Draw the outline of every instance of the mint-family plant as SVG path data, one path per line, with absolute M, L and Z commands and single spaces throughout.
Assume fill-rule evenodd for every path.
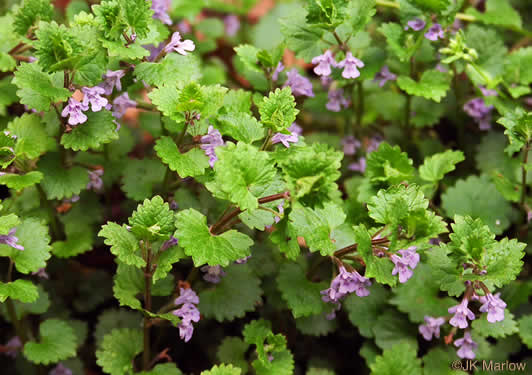
M 524 0 L 317 0 L 293 1 L 71 0 L 8 0 L 0 4 L 0 361 L 3 374 L 279 375 L 318 374 L 428 375 L 466 373 L 466 359 L 518 365 L 526 372 L 532 366 L 531 235 L 532 41 L 532 4 Z

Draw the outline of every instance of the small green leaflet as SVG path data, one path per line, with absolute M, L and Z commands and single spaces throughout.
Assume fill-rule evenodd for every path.
M 247 113 L 243 112 L 234 112 L 226 115 L 221 115 L 216 118 L 217 123 L 217 127 L 223 135 L 227 135 L 238 141 L 250 144 L 256 141 L 264 138 L 264 129 L 261 123 L 258 122 L 254 117 Z
M 111 112 L 106 110 L 102 110 L 98 112 L 87 112 L 88 120 L 84 123 L 74 127 L 69 133 L 64 133 L 61 139 L 61 143 L 65 148 L 74 150 L 75 151 L 86 151 L 89 149 L 96 149 L 101 146 L 119 138 L 117 130 L 117 126 L 114 121 L 114 118 Z
M 33 159 L 37 158 L 51 148 L 55 140 L 48 135 L 45 129 L 45 124 L 41 122 L 41 118 L 35 114 L 24 114 L 23 116 L 16 118 L 8 124 L 8 130 L 10 135 L 18 137 L 16 139 L 15 153 L 17 157 L 25 157 L 29 159 Z
M 106 373 L 112 375 L 128 375 L 133 373 L 133 360 L 138 354 L 142 352 L 143 344 L 142 331 L 134 329 L 123 328 L 112 330 L 109 334 L 105 335 L 102 343 L 96 352 L 97 364 L 101 366 Z
M 258 104 L 262 124 L 276 132 L 286 132 L 286 129 L 291 126 L 300 110 L 295 108 L 296 106 L 295 100 L 292 94 L 290 87 L 286 87 L 282 89 L 277 89 L 273 92 L 270 92 L 269 97 L 264 97 L 262 103 Z
M 412 78 L 405 76 L 398 77 L 397 82 L 399 87 L 410 95 L 419 96 L 429 99 L 439 103 L 445 96 L 450 87 L 451 77 L 450 75 L 436 70 L 427 70 L 422 75 L 420 81 L 416 82 Z
M 1 176 L 0 177 L 0 185 L 4 185 L 11 189 L 19 191 L 27 187 L 33 186 L 41 181 L 43 177 L 43 173 L 36 171 L 32 171 L 22 175 L 20 175 L 7 173 Z
M 36 364 L 42 364 L 46 365 L 60 361 L 75 356 L 76 352 L 77 340 L 73 327 L 66 321 L 55 319 L 48 319 L 41 323 L 39 330 L 40 335 L 38 342 L 30 341 L 25 344 L 23 352 L 25 357 L 30 361 Z
M 24 303 L 30 303 L 36 301 L 38 297 L 38 289 L 31 281 L 19 279 L 12 282 L 4 283 L 0 281 L 0 302 L 4 303 L 7 298 L 9 298 L 20 301 Z
M 164 163 L 168 165 L 171 170 L 177 172 L 182 179 L 189 176 L 198 176 L 204 173 L 205 169 L 209 167 L 209 160 L 204 151 L 198 148 L 193 148 L 185 153 L 181 153 L 172 138 L 167 136 L 165 136 L 158 139 L 154 148 L 158 155 Z
M 416 348 L 407 343 L 398 343 L 391 348 L 384 351 L 382 355 L 378 356 L 373 364 L 370 365 L 371 371 L 371 375 L 386 375 L 399 374 L 422 375 L 421 360 L 417 356 Z
M 125 225 L 121 226 L 113 222 L 109 222 L 105 225 L 104 225 L 98 234 L 98 236 L 105 238 L 104 243 L 109 246 L 111 246 L 111 252 L 126 264 L 138 267 L 142 267 L 146 265 L 146 263 L 140 255 L 140 248 L 139 243 L 134 234 L 127 230 Z
M 129 223 L 131 226 L 131 232 L 139 238 L 150 241 L 159 240 L 167 240 L 174 231 L 174 213 L 170 209 L 168 203 L 163 201 L 163 200 L 160 196 L 156 196 L 151 199 L 145 199 L 141 205 L 140 203 L 129 219 Z
M 420 177 L 425 180 L 431 182 L 437 182 L 443 179 L 444 175 L 454 170 L 456 164 L 466 159 L 462 151 L 456 151 L 448 150 L 444 152 L 436 154 L 426 158 L 423 165 L 419 169 Z
M 241 369 L 230 364 L 229 365 L 223 364 L 219 365 L 215 365 L 211 370 L 208 370 L 201 372 L 201 375 L 240 375 L 241 373 Z

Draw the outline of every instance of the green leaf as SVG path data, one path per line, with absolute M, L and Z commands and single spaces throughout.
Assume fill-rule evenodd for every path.
M 189 176 L 198 176 L 204 174 L 205 169 L 209 167 L 209 160 L 204 151 L 198 148 L 193 148 L 189 151 L 185 153 L 181 153 L 171 137 L 166 136 L 160 138 L 156 143 L 155 150 L 164 163 L 168 165 L 171 170 L 177 172 L 182 179 Z
M 521 338 L 524 344 L 530 349 L 532 349 L 532 315 L 526 315 L 522 317 L 518 320 L 519 326 L 519 335 Z
M 207 224 L 207 218 L 199 212 L 193 209 L 188 209 L 179 212 L 177 215 L 176 224 L 177 230 L 175 234 L 179 241 L 180 246 L 184 248 L 186 254 L 192 258 L 196 267 L 206 263 L 211 266 L 218 265 L 226 266 L 231 262 L 245 257 L 249 255 L 249 249 L 253 242 L 248 236 L 235 230 L 230 230 L 219 235 L 212 235 Z
M 348 9 L 347 11 L 349 12 L 347 20 L 351 26 L 352 31 L 354 35 L 363 30 L 366 25 L 370 22 L 372 18 L 376 13 L 376 0 L 356 0 L 354 1 L 349 1 Z
M 70 132 L 64 133 L 61 139 L 61 144 L 67 149 L 71 149 L 75 151 L 86 151 L 89 149 L 98 149 L 101 145 L 109 143 L 119 138 L 111 111 L 103 110 L 98 112 L 87 112 L 88 121 L 75 127 Z
M 214 167 L 215 172 L 215 176 L 213 181 L 206 184 L 206 187 L 216 196 L 220 198 L 229 200 L 234 203 L 242 210 L 259 208 L 258 199 L 267 187 L 274 179 L 276 172 L 267 152 L 259 151 L 256 147 L 240 142 L 236 145 L 228 142 L 225 147 L 221 147 L 217 148 L 216 152 L 218 159 Z
M 511 206 L 498 191 L 496 187 L 487 176 L 470 176 L 464 180 L 458 180 L 455 186 L 449 188 L 442 196 L 442 202 L 441 206 L 449 217 L 456 215 L 468 215 L 474 218 L 479 218 L 496 234 L 502 234 L 509 227 L 512 214 L 512 210 Z
M 439 103 L 445 96 L 450 87 L 451 78 L 449 74 L 434 70 L 428 70 L 423 73 L 419 82 L 414 81 L 412 78 L 405 76 L 398 76 L 397 83 L 400 88 L 410 95 L 423 97 Z
M 307 7 L 308 11 L 306 19 L 309 24 L 318 26 L 330 30 L 332 30 L 343 22 L 346 16 L 346 7 L 348 3 L 346 0 L 310 0 Z
M 161 279 L 164 279 L 172 269 L 174 263 L 185 257 L 183 249 L 177 246 L 174 246 L 168 249 L 160 253 L 159 252 L 157 261 L 153 263 L 156 267 L 156 269 L 153 275 L 153 280 L 154 282 Z
M 109 309 L 98 315 L 98 322 L 95 327 L 94 332 L 94 336 L 95 342 L 98 347 L 100 346 L 106 334 L 114 329 L 131 328 L 131 329 L 140 327 L 142 316 L 137 312 L 124 309 Z
M 451 0 L 406 0 L 416 7 L 424 11 L 440 13 L 446 10 L 451 4 Z
M 76 232 L 78 233 L 67 234 L 67 241 L 55 241 L 52 245 L 52 251 L 53 255 L 59 258 L 71 258 L 88 251 L 93 248 L 93 239 L 94 233 L 90 230 L 81 230 Z
M 405 316 L 399 313 L 394 309 L 390 309 L 382 311 L 378 317 L 376 326 L 373 328 L 375 336 L 375 342 L 377 346 L 384 350 L 389 349 L 399 343 L 406 342 L 414 348 L 417 347 L 417 327 L 411 324 Z
M 88 173 L 86 169 L 76 166 L 66 169 L 62 164 L 59 154 L 56 153 L 52 154 L 48 153 L 39 161 L 38 166 L 39 171 L 43 173 L 44 177 L 40 184 L 45 192 L 48 199 L 57 199 L 70 198 L 74 195 L 79 195 L 81 191 L 85 189 L 89 181 Z
M 447 315 L 448 308 L 456 304 L 455 300 L 447 297 L 441 299 L 439 296 L 440 289 L 439 284 L 433 277 L 433 270 L 428 266 L 424 264 L 419 264 L 414 271 L 412 278 L 406 284 L 401 284 L 394 290 L 395 296 L 388 301 L 392 304 L 396 305 L 399 310 L 408 314 L 411 321 L 420 323 L 424 321 L 424 316 L 443 316 Z
M 505 150 L 509 155 L 521 150 L 524 146 L 532 140 L 532 112 L 526 112 L 520 108 L 516 108 L 514 112 L 508 112 L 502 117 L 497 120 L 497 123 L 503 125 L 506 129 L 504 134 L 508 137 L 510 144 Z
M 257 56 L 260 50 L 260 49 L 248 44 L 242 44 L 234 48 L 234 49 L 238 57 L 247 69 L 260 73 L 262 73 L 262 69 L 258 64 L 258 58 Z
M 58 102 L 66 101 L 71 95 L 70 91 L 62 87 L 63 85 L 63 77 L 58 73 L 53 75 L 44 73 L 38 64 L 24 63 L 17 68 L 13 82 L 18 88 L 17 94 L 20 98 L 20 103 L 28 105 L 28 107 L 39 111 L 48 111 L 51 104 Z
M 250 144 L 258 140 L 263 139 L 265 134 L 263 126 L 254 117 L 247 113 L 243 112 L 233 112 L 226 115 L 221 115 L 216 118 L 217 124 L 217 129 L 219 129 L 222 134 L 227 135 L 238 141 Z
M 335 229 L 345 222 L 346 216 L 342 209 L 334 203 L 326 203 L 323 208 L 319 208 L 313 209 L 300 206 L 295 206 L 290 213 L 289 218 L 296 234 L 304 238 L 307 245 L 312 252 L 319 251 L 322 256 L 332 255 L 337 248 L 333 237 Z
M 124 375 L 133 373 L 133 360 L 143 349 L 143 340 L 141 330 L 122 328 L 112 330 L 109 334 L 105 335 L 100 347 L 96 352 L 97 364 L 102 367 L 104 372 L 111 375 Z
M 371 371 L 371 375 L 392 375 L 401 374 L 422 375 L 421 360 L 417 358 L 416 349 L 407 343 L 400 343 L 395 345 L 391 349 L 384 350 L 383 354 L 377 357 L 374 363 L 370 365 Z
M 275 132 L 282 132 L 292 125 L 295 120 L 299 110 L 296 109 L 296 103 L 289 86 L 282 89 L 277 89 L 273 92 L 270 92 L 269 97 L 264 97 L 262 102 L 258 104 L 262 124 L 271 129 Z
M 380 313 L 384 308 L 387 305 L 390 294 L 388 290 L 378 283 L 375 283 L 369 287 L 370 294 L 363 298 L 361 298 L 353 294 L 348 296 L 343 303 L 344 308 L 347 310 L 348 317 L 351 323 L 358 328 L 361 335 L 368 338 L 374 337 L 374 333 L 373 330 L 376 325 Z
M 385 36 L 387 44 L 388 49 L 399 58 L 400 61 L 406 61 L 410 59 L 417 49 L 416 44 L 413 44 L 412 38 L 407 39 L 407 35 L 403 29 L 400 24 L 396 23 L 388 22 L 390 23 L 383 23 L 378 29 L 379 32 Z M 407 46 L 407 41 L 410 43 Z
M 511 335 L 518 332 L 517 322 L 513 319 L 514 317 L 507 308 L 504 312 L 504 320 L 498 322 L 492 323 L 488 322 L 485 314 L 480 317 L 472 322 L 472 327 L 474 331 L 480 336 L 486 337 L 501 338 Z
M 252 364 L 257 375 L 292 375 L 294 372 L 294 359 L 292 353 L 286 349 L 279 352 L 275 352 L 273 355 L 274 359 L 268 363 L 258 360 L 259 359 L 253 361 Z
M 111 246 L 111 253 L 118 257 L 118 259 L 126 264 L 138 267 L 144 267 L 146 264 L 145 260 L 140 256 L 140 249 L 139 242 L 133 233 L 127 230 L 125 225 L 121 226 L 113 222 L 109 222 L 105 225 L 104 225 L 98 234 L 98 236 L 105 238 L 104 243 L 109 246 Z
M 33 171 L 22 175 L 13 174 L 7 173 L 1 176 L 0 177 L 0 185 L 4 185 L 11 189 L 17 190 L 17 192 L 22 190 L 27 187 L 33 186 L 41 181 L 43 177 L 42 173 L 37 171 Z
M 147 36 L 151 22 L 151 17 L 153 12 L 150 8 L 150 3 L 140 0 L 110 0 L 105 1 L 98 5 L 91 7 L 94 13 L 97 21 L 106 38 L 113 40 L 117 40 L 121 41 L 122 33 L 130 34 L 130 30 L 135 33 L 142 39 Z M 135 42 L 132 46 L 136 46 Z
M 13 228 L 19 225 L 20 224 L 20 220 L 17 215 L 11 213 L 11 214 L 0 216 L 0 235 L 7 235 L 10 231 Z
M 36 52 L 35 53 L 38 58 L 38 63 L 45 71 L 49 72 L 60 71 L 64 69 L 72 70 L 83 64 L 83 54 L 85 51 L 82 42 L 71 30 L 64 25 L 58 25 L 55 21 L 45 22 L 40 21 L 36 32 L 37 40 L 35 43 Z
M 16 237 L 18 237 L 18 244 L 24 247 L 22 251 L 0 243 L 0 256 L 8 256 L 15 262 L 15 266 L 18 271 L 24 274 L 28 274 L 31 272 L 35 272 L 42 268 L 46 267 L 46 261 L 51 257 L 49 244 L 50 238 L 48 231 L 48 227 L 35 218 L 29 218 L 22 220 L 21 224 L 16 227 Z
M 256 307 L 261 301 L 262 291 L 260 287 L 260 280 L 257 276 L 253 274 L 251 267 L 247 265 L 232 264 L 225 270 L 226 274 L 219 283 L 210 288 L 200 292 L 199 297 L 200 301 L 199 308 L 202 313 L 208 318 L 215 318 L 218 322 L 229 321 L 244 317 L 246 312 L 254 311 Z
M 77 340 L 73 327 L 66 321 L 55 319 L 48 319 L 41 323 L 39 329 L 39 342 L 29 341 L 24 345 L 23 353 L 25 357 L 33 363 L 46 365 L 60 361 L 75 356 L 76 352 Z
M 302 334 L 307 335 L 319 337 L 320 336 L 325 336 L 333 332 L 337 329 L 337 325 L 335 320 L 328 320 L 325 314 L 319 314 L 317 315 L 313 315 L 306 317 L 302 317 L 295 320 L 296 327 Z
M 292 263 L 286 263 L 281 266 L 277 280 L 278 288 L 283 299 L 287 304 L 295 318 L 319 314 L 323 311 L 325 305 L 321 298 L 320 291 L 326 289 L 328 285 L 324 282 L 314 283 L 306 279 L 306 275 L 299 265 Z
M 175 53 L 166 55 L 159 63 L 143 62 L 137 65 L 134 72 L 137 78 L 146 82 L 147 84 L 157 86 L 166 85 L 170 87 L 179 84 L 192 81 L 198 81 L 202 75 L 200 68 L 200 62 L 197 56 L 190 54 L 185 56 Z
M 504 238 L 485 251 L 482 261 L 483 265 L 486 265 L 487 274 L 478 279 L 495 284 L 495 286 L 500 287 L 516 279 L 517 275 L 521 272 L 523 265 L 522 259 L 524 255 L 524 251 L 526 244 L 519 242 L 515 239 L 508 240 L 507 238 Z
M 166 168 L 159 160 L 155 159 L 143 158 L 145 159 L 129 159 L 123 171 L 122 188 L 128 198 L 138 201 L 142 201 L 148 196 L 152 196 L 155 185 L 163 182 L 163 180 Z
M 174 363 L 165 363 L 163 364 L 159 364 L 155 366 L 152 370 L 148 371 L 142 371 L 136 374 L 141 375 L 182 375 L 182 371 L 178 369 Z
M 16 118 L 8 124 L 8 129 L 11 135 L 17 137 L 17 140 L 15 148 L 15 153 L 17 157 L 24 156 L 30 159 L 34 159 L 45 153 L 50 147 L 50 142 L 55 142 L 53 138 L 49 137 L 44 126 L 41 122 L 41 118 L 35 114 L 25 114 L 20 117 Z
M 447 151 L 430 156 L 425 158 L 424 163 L 419 169 L 420 177 L 425 180 L 435 183 L 443 179 L 444 175 L 454 170 L 455 170 L 455 165 L 464 160 L 466 160 L 462 151 L 457 151 L 447 150 Z
M 412 166 L 413 162 L 405 152 L 401 152 L 399 146 L 392 146 L 387 143 L 383 142 L 376 151 L 372 152 L 368 157 L 367 162 L 366 175 L 372 183 L 377 185 L 378 187 L 382 187 L 384 183 L 387 185 L 394 185 L 405 181 L 408 182 L 412 180 L 415 170 Z
M 14 280 L 16 281 L 6 283 L 0 282 L 0 302 L 4 303 L 7 298 L 9 298 L 20 301 L 24 303 L 30 303 L 36 301 L 39 295 L 37 287 L 30 281 L 21 279 Z
M 36 26 L 39 21 L 48 21 L 52 19 L 54 15 L 54 10 L 53 6 L 50 2 L 50 0 L 25 0 L 22 5 L 15 14 L 15 20 L 14 22 L 15 30 L 19 35 L 26 36 L 31 26 Z
M 289 49 L 295 52 L 297 57 L 309 62 L 316 56 L 322 54 L 324 49 L 328 48 L 328 45 L 322 38 L 324 30 L 309 24 L 306 21 L 307 11 L 299 8 L 297 11 L 285 18 L 279 19 L 280 27 L 282 33 L 285 41 Z
M 216 365 L 210 370 L 203 371 L 202 370 L 201 375 L 240 375 L 241 373 L 241 369 L 230 364 L 229 365 L 223 364 L 220 365 Z
M 525 48 L 520 48 L 508 55 L 504 61 L 504 75 L 505 81 L 516 83 L 527 86 L 532 82 L 532 71 L 531 67 L 532 63 L 532 47 L 527 47 Z
M 248 344 L 244 342 L 241 338 L 237 337 L 226 336 L 218 348 L 216 355 L 219 361 L 223 363 L 233 363 L 242 370 L 245 375 L 248 370 L 249 366 L 245 356 L 249 346 Z
M 159 196 L 155 196 L 151 200 L 145 199 L 143 203 L 138 205 L 129 220 L 129 224 L 131 225 L 131 232 L 140 238 L 151 241 L 158 239 L 159 240 L 167 240 L 174 231 L 174 213 L 170 209 L 168 203 L 163 201 L 163 199 Z
M 519 14 L 511 5 L 511 4 L 504 0 L 487 0 L 485 5 L 486 9 L 484 13 L 482 13 L 471 7 L 467 9 L 466 14 L 473 16 L 481 22 L 489 25 L 506 26 L 512 27 L 516 29 L 522 29 L 522 21 Z
M 12 104 L 19 101 L 19 100 L 16 94 L 17 87 L 12 83 L 12 77 L 6 77 L 0 81 L 0 115 L 4 117 L 7 113 L 7 107 Z

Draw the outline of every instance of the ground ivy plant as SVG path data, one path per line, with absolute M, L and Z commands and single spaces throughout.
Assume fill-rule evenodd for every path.
M 532 367 L 531 239 L 532 49 L 532 32 L 525 27 L 532 19 L 532 5 L 526 0 L 296 0 L 292 1 L 72 0 L 7 0 L 0 4 L 0 322 L 0 363 L 5 374 L 279 375 L 302 374 L 432 375 L 466 373 L 468 360 L 491 361 L 498 365 Z

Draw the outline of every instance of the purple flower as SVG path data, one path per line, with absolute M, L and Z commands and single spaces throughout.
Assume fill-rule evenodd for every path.
M 294 133 L 289 134 L 277 133 L 276 132 L 271 139 L 272 144 L 281 143 L 287 148 L 291 147 L 290 146 L 289 142 L 293 143 L 297 143 L 298 141 L 298 135 Z
M 481 296 L 480 300 L 483 304 L 478 311 L 482 312 L 487 312 L 487 320 L 491 323 L 493 323 L 504 320 L 504 310 L 507 306 L 505 302 L 500 298 L 500 293 L 493 295 L 488 293 L 483 299 Z
M 90 102 L 93 112 L 98 112 L 108 104 L 108 100 L 100 95 L 105 94 L 105 89 L 98 86 L 96 86 L 91 88 L 87 87 L 82 87 L 81 91 L 82 91 L 84 95 L 83 99 L 82 104 L 88 108 Z
M 209 158 L 209 164 L 212 168 L 218 159 L 215 152 L 216 147 L 223 146 L 224 142 L 220 132 L 212 126 L 210 124 L 207 135 L 202 136 L 201 141 L 202 145 L 200 146 L 205 152 L 205 153 Z
M 303 129 L 296 123 L 295 122 L 287 129 L 292 133 L 294 133 L 298 135 L 302 135 L 302 133 Z
M 414 275 L 412 270 L 416 268 L 420 258 L 416 251 L 417 247 L 416 246 L 412 246 L 407 249 L 403 249 L 398 251 L 401 257 L 395 254 L 391 256 L 391 260 L 396 265 L 392 271 L 392 275 L 399 274 L 399 282 L 404 283 L 410 278 Z
M 312 59 L 312 64 L 318 64 L 314 69 L 315 73 L 320 76 L 329 76 L 331 73 L 331 66 L 336 68 L 337 64 L 330 50 L 327 50 L 324 54 L 317 56 Z
M 13 336 L 5 345 L 6 349 L 7 349 L 4 353 L 8 356 L 13 357 L 11 358 L 16 358 L 18 352 L 22 347 L 22 343 L 18 336 Z
M 186 303 L 197 304 L 199 303 L 199 298 L 195 292 L 190 288 L 184 289 L 186 288 L 180 288 L 180 294 L 174 301 L 175 305 L 186 304 Z
M 171 4 L 171 0 L 152 0 L 152 4 L 151 8 L 154 12 L 153 16 L 151 16 L 155 19 L 158 19 L 163 22 L 163 23 L 168 25 L 172 25 L 172 21 L 170 17 L 167 13 Z
M 160 251 L 164 251 L 170 248 L 178 245 L 178 239 L 173 236 L 171 236 L 169 240 L 165 241 L 162 245 L 160 249 Z
M 362 297 L 369 295 L 369 290 L 367 289 L 372 283 L 366 278 L 360 275 L 357 271 L 349 272 L 342 266 L 339 269 L 340 272 L 331 282 L 330 288 L 321 291 L 323 301 L 325 302 L 338 303 L 340 299 L 341 299 L 348 294 L 355 292 L 357 296 Z
M 407 27 L 406 25 L 404 29 L 407 30 L 410 28 L 415 31 L 419 31 L 425 28 L 426 22 L 421 19 L 417 18 L 413 20 L 407 22 Z
M 441 25 L 437 23 L 434 23 L 425 34 L 426 38 L 432 41 L 436 41 L 439 39 L 437 38 L 443 39 L 444 37 L 444 33 Z
M 0 244 L 4 244 L 16 249 L 19 250 L 23 251 L 24 247 L 21 245 L 17 244 L 17 243 L 19 239 L 15 236 L 16 230 L 16 228 L 12 228 L 7 235 L 0 235 Z
M 237 264 L 246 264 L 251 257 L 251 255 L 245 257 L 244 258 L 238 259 L 234 262 Z
M 360 60 L 354 57 L 351 52 L 347 52 L 345 59 L 338 63 L 338 67 L 343 68 L 342 77 L 346 79 L 354 79 L 360 76 L 360 71 L 356 68 L 360 68 L 364 67 L 364 63 Z
M 331 111 L 335 112 L 339 112 L 342 108 L 341 107 L 347 108 L 348 107 L 350 103 L 343 95 L 343 89 L 338 89 L 334 90 L 335 89 L 328 91 L 328 101 L 326 105 L 326 108 Z
M 428 316 L 424 316 L 425 323 L 424 325 L 420 325 L 418 329 L 420 334 L 426 339 L 424 340 L 431 341 L 433 336 L 439 339 L 440 333 L 440 326 L 445 323 L 445 319 L 441 317 L 435 318 Z
M 353 163 L 349 164 L 348 169 L 352 171 L 356 171 L 362 173 L 364 173 L 366 168 L 366 159 L 365 157 L 361 157 L 358 161 Z
M 216 284 L 220 282 L 222 277 L 225 276 L 225 273 L 221 266 L 218 265 L 214 266 L 205 265 L 199 269 L 206 274 L 203 275 L 203 279 L 208 282 Z
M 280 201 L 282 202 L 278 205 L 277 206 L 279 213 L 279 214 L 283 215 L 284 213 L 284 205 L 285 201 L 283 200 Z M 274 218 L 275 223 L 279 223 L 281 219 L 280 217 L 276 216 Z
M 296 68 L 292 68 L 287 74 L 287 79 L 283 86 L 283 87 L 290 86 L 291 89 L 294 96 L 301 96 L 314 97 L 313 89 L 312 84 L 309 79 L 299 74 Z
M 468 327 L 467 319 L 471 320 L 475 320 L 475 315 L 468 307 L 468 299 L 463 299 L 461 303 L 448 309 L 449 313 L 454 315 L 449 322 L 452 326 L 457 327 L 463 329 Z
M 473 352 L 478 346 L 472 339 L 470 332 L 465 332 L 463 338 L 454 341 L 454 345 L 460 349 L 457 352 L 457 354 L 460 358 L 473 359 L 475 358 L 475 353 Z
M 443 73 L 447 73 L 448 71 L 448 69 L 443 64 L 439 63 L 435 66 L 435 68 L 436 70 Z
M 92 171 L 88 171 L 89 177 L 89 182 L 86 186 L 87 191 L 88 190 L 99 191 L 103 188 L 103 181 L 101 177 L 104 173 L 104 169 L 96 169 Z
M 279 74 L 285 69 L 284 64 L 283 66 L 282 62 L 279 62 L 277 66 L 272 75 L 272 80 L 277 82 Z
M 58 363 L 56 367 L 49 372 L 49 375 L 73 375 L 72 370 L 66 367 L 61 363 Z
M 133 100 L 131 100 L 127 92 L 126 92 L 117 97 L 113 100 L 113 116 L 119 119 L 123 117 L 128 108 L 132 108 L 136 107 L 137 103 Z
M 195 51 L 195 46 L 194 42 L 190 40 L 186 40 L 182 41 L 181 38 L 180 33 L 176 31 L 172 35 L 171 40 L 164 49 L 167 54 L 173 51 L 177 52 L 182 55 L 187 55 L 187 51 Z
M 73 126 L 83 123 L 87 121 L 87 116 L 82 112 L 88 110 L 88 106 L 81 103 L 72 97 L 68 100 L 68 104 L 63 110 L 61 114 L 63 118 L 69 116 L 68 123 Z
M 493 96 L 498 96 L 498 92 L 496 90 L 488 89 L 485 87 L 481 85 L 480 84 L 479 88 L 484 96 L 488 97 Z
M 321 75 L 320 80 L 322 87 L 328 89 L 332 83 L 333 81 L 332 77 L 328 76 L 322 76 Z
M 35 275 L 41 278 L 45 279 L 49 279 L 49 276 L 46 271 L 44 267 L 42 269 L 41 267 L 38 271 L 32 272 L 32 275 Z
M 465 104 L 463 108 L 466 113 L 473 118 L 474 118 L 478 125 L 480 130 L 489 130 L 491 127 L 491 111 L 493 110 L 493 106 L 486 106 L 484 100 L 481 98 L 476 98 L 469 101 Z
M 381 137 L 379 136 L 374 136 L 369 139 L 369 142 L 366 148 L 366 152 L 369 153 L 370 153 L 378 149 L 379 146 L 382 142 L 383 141 Z
M 191 28 L 189 23 L 187 20 L 183 20 L 178 23 L 177 28 L 182 34 L 190 33 L 191 32 Z
M 225 33 L 230 37 L 234 36 L 238 31 L 240 28 L 240 23 L 239 19 L 236 15 L 230 14 L 232 15 L 227 15 L 224 19 Z
M 187 342 L 191 339 L 193 332 L 193 326 L 192 322 L 198 322 L 200 319 L 200 313 L 198 309 L 194 304 L 190 303 L 186 303 L 181 306 L 183 307 L 173 311 L 173 314 L 181 318 L 181 321 L 178 326 L 180 333 L 180 338 L 186 342 Z
M 357 140 L 354 136 L 350 135 L 348 136 L 347 136 L 342 139 L 343 151 L 345 155 L 353 155 L 357 152 L 356 151 L 361 145 L 360 141 Z
M 121 78 L 125 76 L 125 71 L 121 70 L 113 71 L 109 70 L 103 75 L 104 81 L 99 86 L 105 89 L 105 95 L 111 95 L 115 86 L 118 91 L 122 90 L 121 82 Z
M 390 72 L 390 71 L 387 65 L 383 66 L 381 70 L 375 75 L 374 82 L 379 82 L 379 86 L 382 87 L 389 81 L 395 81 L 397 77 L 396 75 Z

